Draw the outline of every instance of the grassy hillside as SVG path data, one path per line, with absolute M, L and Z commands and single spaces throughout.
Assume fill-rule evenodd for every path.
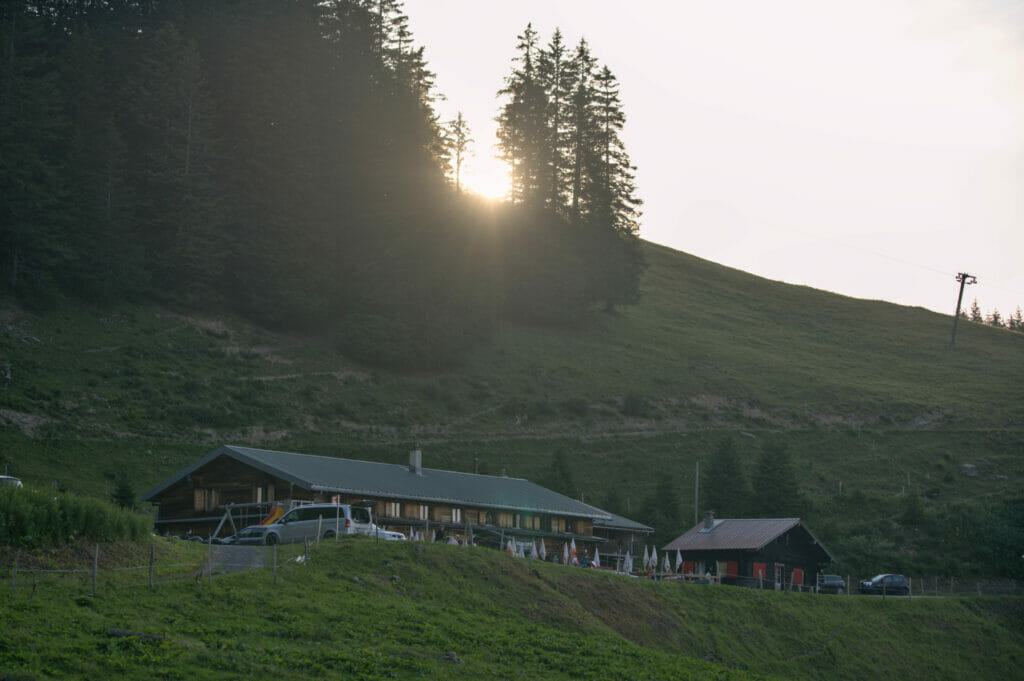
M 223 442 L 400 462 L 414 441 L 423 444 L 427 466 L 497 473 L 500 469 L 543 482 L 555 453 L 562 453 L 573 469 L 572 489 L 562 490 L 595 503 L 621 502 L 622 510 L 636 517 L 659 479 L 671 477 L 688 524 L 693 502 L 693 470 L 725 433 L 736 437 L 741 455 L 751 460 L 766 435 L 782 435 L 793 455 L 810 506 L 806 515 L 826 545 L 854 570 L 949 574 L 984 570 L 985 559 L 967 556 L 978 514 L 1000 514 L 999 502 L 1018 493 L 1024 480 L 1024 335 L 962 322 L 956 348 L 949 348 L 951 318 L 924 310 L 850 298 L 766 280 L 650 244 L 641 304 L 610 314 L 596 312 L 578 328 L 544 328 L 506 324 L 453 371 L 401 375 L 355 364 L 341 355 L 333 338 L 300 337 L 253 327 L 240 321 L 133 305 L 101 310 L 69 305 L 34 315 L 8 305 L 0 314 L 0 358 L 12 366 L 12 379 L 0 396 L 2 463 L 34 485 L 52 484 L 88 494 L 104 494 L 120 474 L 129 476 L 140 492 Z
M 783 679 L 884 680 L 1014 679 L 1024 663 L 1024 604 L 1019 597 L 894 599 L 818 596 L 651 582 L 515 558 L 489 550 L 433 544 L 389 543 L 357 538 L 315 546 L 309 564 L 285 563 L 275 581 L 272 570 L 161 584 L 155 589 L 127 585 L 133 575 L 113 572 L 101 580 L 96 599 L 74 583 L 20 590 L 0 601 L 0 673 L 7 678 L 235 679 L 239 678 L 464 679 Z M 110 628 L 157 635 L 161 642 L 111 637 Z M 196 546 L 195 564 L 204 560 L 204 549 Z M 172 549 L 182 561 L 180 541 Z

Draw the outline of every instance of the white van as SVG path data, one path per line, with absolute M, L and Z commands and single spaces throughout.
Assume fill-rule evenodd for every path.
M 0 487 L 6 487 L 19 488 L 23 486 L 21 480 L 15 477 L 6 475 L 0 475 Z
M 263 534 L 263 543 L 268 545 L 298 542 L 308 539 L 315 540 L 319 537 L 325 539 L 358 533 L 370 534 L 376 529 L 372 522 L 371 509 L 361 506 L 351 506 L 347 504 L 321 504 L 302 505 L 294 508 L 269 525 L 259 527 Z

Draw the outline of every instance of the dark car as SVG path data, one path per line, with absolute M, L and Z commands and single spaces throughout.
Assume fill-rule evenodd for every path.
M 237 533 L 221 540 L 217 543 L 225 544 L 242 545 L 260 545 L 264 544 L 264 532 L 261 526 L 256 525 L 245 528 Z
M 819 589 L 820 593 L 827 593 L 844 594 L 847 588 L 845 580 L 840 575 L 824 574 L 820 576 Z
M 905 576 L 900 574 L 895 574 L 883 573 L 876 576 L 869 580 L 865 580 L 860 582 L 858 589 L 859 593 L 868 594 L 899 595 L 908 595 L 910 590 L 909 582 Z

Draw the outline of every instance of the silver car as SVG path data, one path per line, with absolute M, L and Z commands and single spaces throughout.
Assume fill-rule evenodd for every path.
M 315 540 L 319 537 L 325 539 L 358 533 L 369 534 L 376 529 L 373 524 L 370 510 L 366 507 L 343 504 L 308 504 L 294 508 L 269 525 L 262 527 L 263 543 L 269 544 L 301 542 L 307 539 Z

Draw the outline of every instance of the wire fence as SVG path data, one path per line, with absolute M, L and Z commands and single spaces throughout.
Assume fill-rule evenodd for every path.
M 203 556 L 188 562 L 180 562 L 180 558 L 158 560 L 152 545 L 147 564 L 118 567 L 100 567 L 101 552 L 98 543 L 94 546 L 92 566 L 69 569 L 48 569 L 19 565 L 19 552 L 15 556 L 8 572 L 8 585 L 14 594 L 72 585 L 93 596 L 106 590 L 133 588 L 154 588 L 165 584 L 187 582 L 201 583 L 215 577 L 240 571 L 268 569 L 273 571 L 275 584 L 279 571 L 309 564 L 313 539 L 298 543 L 263 546 L 206 543 Z M 843 586 L 776 582 L 770 579 L 671 572 L 643 571 L 629 573 L 613 568 L 602 568 L 622 575 L 683 584 L 706 585 L 726 585 L 757 589 L 818 594 L 860 595 L 857 579 L 848 575 L 843 577 Z M 873 594 L 878 596 L 911 598 L 952 596 L 1017 595 L 1024 593 L 1024 585 L 1013 580 L 974 580 L 935 576 L 923 577 L 907 577 L 907 590 L 883 591 Z
M 308 541 L 304 543 L 269 546 L 240 546 L 207 544 L 204 557 L 182 563 L 180 558 L 170 559 L 158 559 L 152 546 L 148 564 L 116 567 L 100 567 L 101 552 L 99 544 L 94 545 L 92 566 L 67 569 L 49 569 L 19 565 L 20 554 L 16 554 L 8 572 L 8 585 L 12 593 L 36 592 L 54 588 L 80 587 L 84 593 L 94 596 L 107 590 L 133 588 L 155 588 L 163 584 L 189 582 L 198 583 L 222 575 L 245 570 L 272 569 L 276 580 L 280 568 L 308 563 L 310 555 L 310 545 Z

